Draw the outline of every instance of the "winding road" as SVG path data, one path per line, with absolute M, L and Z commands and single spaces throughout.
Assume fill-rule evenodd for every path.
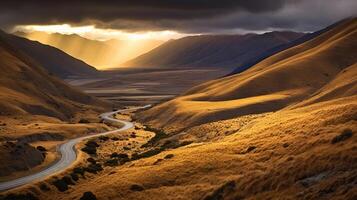
M 90 138 L 114 133 L 130 129 L 135 125 L 130 122 L 117 119 L 113 118 L 114 114 L 127 111 L 134 111 L 139 109 L 143 109 L 151 107 L 151 105 L 146 105 L 146 106 L 127 109 L 117 110 L 118 111 L 104 113 L 99 116 L 105 121 L 112 122 L 118 122 L 124 124 L 121 128 L 101 133 L 75 138 L 70 140 L 65 143 L 61 144 L 57 150 L 61 156 L 60 160 L 59 160 L 54 164 L 43 170 L 30 175 L 19 178 L 13 180 L 0 183 L 0 191 L 3 191 L 21 186 L 29 183 L 34 181 L 38 181 L 44 179 L 49 176 L 62 171 L 71 165 L 77 158 L 77 152 L 75 148 L 75 145 L 84 140 Z

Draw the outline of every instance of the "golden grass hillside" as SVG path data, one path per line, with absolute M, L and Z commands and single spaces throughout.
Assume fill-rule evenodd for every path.
M 54 199 L 79 199 L 86 192 L 90 191 L 99 199 L 107 200 L 114 199 L 202 199 L 210 200 L 215 199 L 338 199 L 352 200 L 356 198 L 356 165 L 357 97 L 353 96 L 318 103 L 299 108 L 283 110 L 256 118 L 242 126 L 234 132 L 215 141 L 194 143 L 187 146 L 165 151 L 151 157 L 129 162 L 123 165 L 115 167 L 105 167 L 103 171 L 95 175 L 87 175 L 69 186 L 69 190 L 62 192 L 58 191 L 50 182 L 45 183 L 50 187 L 49 191 L 43 191 L 39 188 L 42 183 L 9 192 L 15 194 L 30 194 L 44 200 L 50 196 Z M 215 126 L 223 130 L 228 126 L 235 126 L 236 119 L 217 121 Z M 109 141 L 107 145 L 109 149 L 113 148 Z
M 58 79 L 50 75 L 44 70 L 31 60 L 31 58 L 27 57 L 18 51 L 9 46 L 2 38 L 0 41 L 0 68 L 1 72 L 0 83 L 0 115 L 12 115 L 23 114 L 42 115 L 54 117 L 65 120 L 74 116 L 74 112 L 89 108 L 98 110 L 99 106 L 107 106 L 109 105 L 70 87 Z
M 326 32 L 304 43 L 271 56 L 242 73 L 209 82 L 195 87 L 182 96 L 168 102 L 159 105 L 139 115 L 141 119 L 155 127 L 161 127 L 171 132 L 180 131 L 188 127 L 224 119 L 251 114 L 274 111 L 296 104 L 302 101 L 306 104 L 318 102 L 356 94 L 355 74 L 356 70 L 357 28 L 357 19 L 349 19 L 339 23 Z
M 94 98 L 79 91 L 79 90 L 72 88 L 60 80 L 51 75 L 31 59 L 9 45 L 5 39 L 0 37 L 0 143 L 0 179 L 5 180 L 14 176 L 26 175 L 34 166 L 46 165 L 58 158 L 54 154 L 56 150 L 56 145 L 67 139 L 90 133 L 107 130 L 110 128 L 103 124 L 99 124 L 98 114 L 109 109 L 110 104 Z M 35 147 L 43 145 L 49 141 L 53 141 L 46 156 Z M 35 145 L 31 143 L 35 142 L 41 142 Z M 23 174 L 17 174 L 18 171 Z

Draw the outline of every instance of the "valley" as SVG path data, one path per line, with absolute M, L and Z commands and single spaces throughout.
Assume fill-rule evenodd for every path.
M 25 2 L 19 7 L 30 20 L 21 20 L 21 15 L 11 16 L 13 7 L 10 3 L 5 5 L 6 17 L 0 16 L 0 51 L 0 200 L 130 200 L 181 200 L 186 199 L 201 200 L 338 199 L 355 200 L 357 196 L 357 18 L 348 16 L 348 9 L 357 5 L 349 0 L 349 4 L 326 3 L 322 5 L 319 0 L 280 4 L 276 2 L 267 4 L 253 0 L 248 3 L 207 1 L 205 5 L 189 2 L 141 2 L 105 2 L 59 3 L 43 2 L 48 11 L 31 12 L 34 18 L 28 16 L 28 8 L 38 9 L 38 5 Z M 20 20 L 4 26 L 4 18 Z M 325 19 L 322 10 L 328 8 L 331 18 Z M 300 17 L 291 22 L 285 13 Z

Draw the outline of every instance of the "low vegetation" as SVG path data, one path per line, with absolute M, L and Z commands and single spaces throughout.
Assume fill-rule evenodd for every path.
M 353 133 L 351 129 L 344 129 L 341 134 L 338 135 L 334 137 L 331 141 L 332 144 L 335 144 L 341 142 L 350 138 L 351 136 L 352 138 Z
M 79 199 L 82 200 L 97 200 L 97 198 L 93 193 L 88 191 L 89 192 L 84 192 L 81 198 Z

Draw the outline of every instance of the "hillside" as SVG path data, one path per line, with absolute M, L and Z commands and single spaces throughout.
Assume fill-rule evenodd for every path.
M 144 120 L 155 126 L 160 127 L 173 131 L 179 131 L 184 127 L 197 125 L 218 120 L 229 119 L 235 117 L 251 114 L 274 111 L 299 103 L 310 102 L 310 104 L 356 94 L 355 82 L 349 83 L 342 77 L 346 76 L 352 79 L 356 66 L 356 54 L 357 35 L 356 30 L 357 22 L 354 18 L 337 24 L 331 29 L 309 41 L 276 54 L 255 65 L 242 73 L 209 82 L 193 88 L 184 95 L 166 103 L 161 104 L 142 114 Z M 346 81 L 341 84 L 341 80 Z
M 80 145 L 97 144 L 96 155 L 82 153 L 76 166 L 46 180 L 4 193 L 10 199 L 21 194 L 45 200 L 50 196 L 56 199 L 78 199 L 87 197 L 93 199 L 192 199 L 196 200 L 243 199 L 356 199 L 356 184 L 357 164 L 356 160 L 357 102 L 357 58 L 355 57 L 357 40 L 357 19 L 350 19 L 341 22 L 310 40 L 276 54 L 260 62 L 244 72 L 205 83 L 193 88 L 181 96 L 136 114 L 123 113 L 116 116 L 127 120 L 138 119 L 144 123 L 135 122 L 135 128 L 106 138 L 99 138 Z M 86 170 L 95 163 L 96 169 Z
M 151 50 L 159 45 L 164 41 L 144 39 L 146 40 L 121 40 L 113 39 L 105 41 L 91 40 L 80 36 L 75 34 L 68 35 L 56 33 L 35 32 L 27 33 L 19 32 L 15 32 L 14 34 L 55 47 L 78 59 L 79 59 L 97 68 L 113 68 L 120 67 L 120 64 L 126 61 Z
M 98 75 L 99 72 L 91 66 L 71 56 L 56 48 L 23 38 L 13 35 L 2 32 L 0 32 L 0 38 L 7 41 L 12 46 L 22 52 L 28 56 L 32 58 L 33 61 L 37 63 L 48 71 L 57 76 L 61 78 L 65 78 L 71 76 L 89 76 Z
M 72 117 L 76 111 L 80 111 L 84 107 L 94 107 L 106 104 L 77 90 L 72 88 L 55 77 L 51 75 L 36 63 L 37 59 L 33 59 L 12 47 L 14 40 L 23 41 L 27 41 L 13 36 L 9 36 L 11 45 L 8 42 L 8 38 L 0 37 L 0 68 L 1 72 L 0 85 L 0 107 L 1 115 L 23 115 L 27 114 L 32 115 L 42 115 L 55 117 L 61 119 L 68 119 Z M 39 49 L 46 48 L 55 49 L 51 47 L 45 47 L 42 45 L 38 45 Z M 27 45 L 31 45 L 33 43 L 35 46 L 39 44 L 28 41 Z M 67 68 L 68 66 L 63 67 Z
M 135 128 L 118 136 L 110 135 L 110 138 L 119 137 L 117 142 L 96 140 L 98 144 L 97 155 L 92 157 L 102 169 L 94 174 L 85 172 L 79 179 L 71 182 L 63 192 L 54 186 L 54 181 L 63 179 L 76 171 L 71 169 L 54 178 L 14 191 L 36 196 L 42 200 L 50 195 L 58 199 L 78 199 L 88 192 L 100 199 L 202 199 L 206 200 L 233 199 L 356 199 L 356 183 L 357 165 L 356 161 L 357 71 L 355 52 L 357 41 L 357 19 L 351 19 L 342 22 L 313 39 L 268 58 L 242 73 L 212 81 L 195 87 L 182 96 L 134 115 L 143 121 L 145 125 L 136 122 Z M 106 165 L 113 158 L 111 151 L 126 157 L 115 165 Z M 47 185 L 51 190 L 34 193 L 42 184 Z M 77 169 L 90 164 L 83 158 Z M 130 115 L 118 116 L 127 119 Z M 147 137 L 156 133 L 155 137 Z
M 217 67 L 233 68 L 241 65 L 260 55 L 264 52 L 274 47 L 294 41 L 304 35 L 303 33 L 289 32 L 268 32 L 270 33 L 258 34 L 236 35 L 211 35 L 191 36 L 169 41 L 147 53 L 140 56 L 123 64 L 124 66 L 133 67 Z

